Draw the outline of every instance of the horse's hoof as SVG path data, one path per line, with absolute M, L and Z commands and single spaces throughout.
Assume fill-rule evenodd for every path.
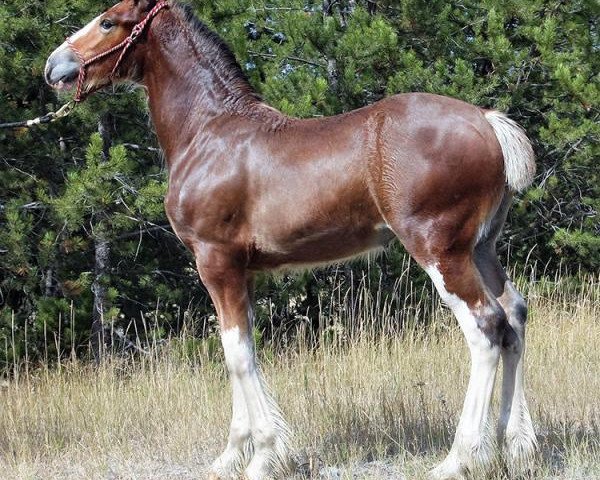
M 462 464 L 454 453 L 450 453 L 443 462 L 429 472 L 427 477 L 431 480 L 465 480 L 466 467 Z
M 504 445 L 504 453 L 506 465 L 510 474 L 511 478 L 525 477 L 529 475 L 534 469 L 535 458 L 537 453 L 537 442 L 534 434 L 526 435 L 517 435 L 511 436 L 507 435 Z

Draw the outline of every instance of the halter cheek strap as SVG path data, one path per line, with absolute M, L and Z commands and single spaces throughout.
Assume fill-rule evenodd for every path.
M 87 92 L 83 92 L 83 87 L 87 74 L 87 67 L 101 59 L 119 50 L 122 50 L 109 76 L 111 83 L 126 54 L 144 31 L 146 27 L 155 16 L 164 8 L 168 8 L 169 4 L 163 0 L 156 3 L 154 7 L 150 10 L 144 19 L 134 26 L 129 36 L 117 45 L 86 60 L 83 55 L 74 45 L 70 37 L 66 41 L 69 46 L 78 58 L 81 64 L 77 82 L 77 88 L 74 101 L 79 102 L 83 101 L 86 97 L 98 89 L 93 89 Z

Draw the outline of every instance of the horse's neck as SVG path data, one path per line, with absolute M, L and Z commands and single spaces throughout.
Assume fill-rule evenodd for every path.
M 173 153 L 192 141 L 195 133 L 213 118 L 222 113 L 222 102 L 218 101 L 209 81 L 206 89 L 202 91 L 197 86 L 198 80 L 194 81 L 191 73 L 196 69 L 188 68 L 183 65 L 175 65 L 176 59 L 170 59 L 156 58 L 152 63 L 152 69 L 146 72 L 144 81 L 148 94 L 150 112 L 155 129 L 162 147 L 169 160 Z
M 200 58 L 192 45 L 183 37 L 186 33 L 180 31 L 179 35 L 173 36 L 156 37 L 149 41 L 148 56 L 145 62 L 144 81 L 148 93 L 151 116 L 160 142 L 171 168 L 179 152 L 186 151 L 199 135 L 210 130 L 204 127 L 217 117 L 243 115 L 250 117 L 255 117 L 268 108 L 257 99 L 249 85 L 244 80 L 228 81 L 227 76 L 213 67 L 217 63 L 210 58 Z M 273 111 L 272 116 L 283 116 L 278 112 Z M 164 37 L 168 38 L 166 45 Z

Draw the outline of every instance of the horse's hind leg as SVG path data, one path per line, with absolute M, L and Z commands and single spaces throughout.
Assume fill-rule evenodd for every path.
M 429 473 L 431 477 L 437 479 L 460 479 L 471 473 L 483 479 L 496 460 L 495 443 L 488 422 L 488 418 L 497 368 L 500 359 L 502 344 L 508 324 L 504 310 L 485 285 L 475 263 L 473 250 L 478 230 L 477 219 L 482 216 L 476 203 L 459 206 L 452 212 L 441 212 L 435 217 L 426 219 L 401 217 L 388 222 L 408 251 L 428 273 L 444 303 L 451 308 L 466 338 L 471 358 L 471 371 L 465 399 L 451 450 L 443 462 Z
M 501 345 L 506 327 L 506 318 L 503 310 L 497 300 L 490 295 L 482 281 L 472 258 L 471 251 L 439 257 L 424 266 L 433 281 L 442 299 L 453 311 L 467 340 L 471 357 L 471 372 L 463 407 L 451 451 L 444 461 L 430 473 L 432 477 L 438 479 L 463 478 L 467 472 L 484 475 L 490 468 L 495 459 L 494 444 L 488 426 L 488 416 L 493 390 L 496 372 L 501 352 Z
M 525 345 L 525 327 L 527 316 L 527 304 L 508 277 L 498 260 L 495 247 L 496 239 L 503 225 L 510 200 L 507 195 L 491 223 L 488 232 L 478 243 L 475 250 L 476 263 L 486 285 L 502 306 L 516 338 L 514 342 L 504 342 L 501 352 L 503 363 L 502 396 L 500 417 L 497 433 L 499 442 L 504 448 L 508 467 L 514 475 L 521 473 L 530 468 L 536 446 L 535 434 L 525 398 L 524 384 L 523 360 Z
M 501 408 L 497 434 L 499 442 L 503 445 L 506 459 L 510 472 L 514 475 L 523 474 L 531 468 L 537 445 L 535 434 L 530 414 L 526 402 L 524 390 L 524 374 L 523 367 L 525 343 L 525 323 L 527 315 L 527 308 L 524 300 L 510 280 L 506 279 L 504 290 L 498 299 L 505 309 L 511 326 L 517 334 L 519 341 L 512 345 L 505 346 L 502 350 L 503 371 Z

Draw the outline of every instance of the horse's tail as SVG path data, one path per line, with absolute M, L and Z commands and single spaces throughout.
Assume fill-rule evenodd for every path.
M 523 129 L 514 121 L 501 112 L 491 110 L 485 113 L 485 117 L 492 127 L 500 145 L 504 159 L 506 181 L 511 189 L 515 191 L 519 191 L 524 189 L 532 183 L 535 173 L 535 159 L 533 149 L 531 143 Z

